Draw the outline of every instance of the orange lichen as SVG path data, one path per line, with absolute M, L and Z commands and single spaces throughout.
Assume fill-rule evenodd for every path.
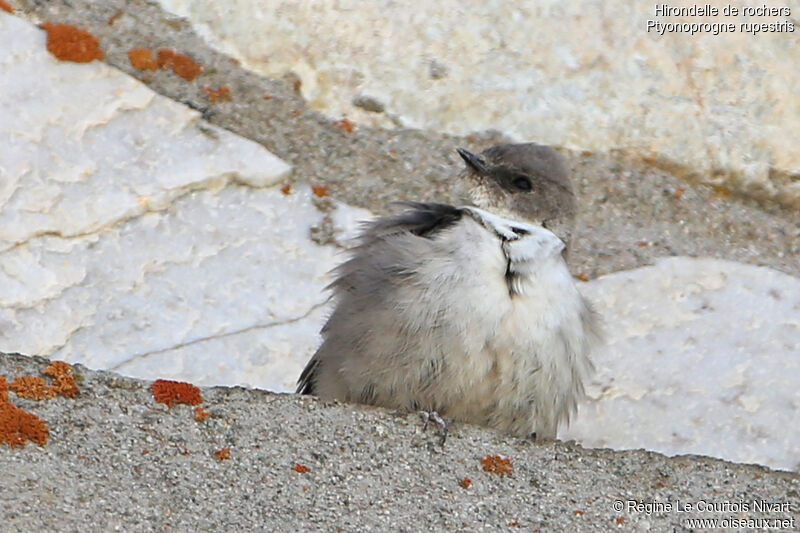
M 171 68 L 172 66 L 173 59 L 176 53 L 172 50 L 168 49 L 159 49 L 157 52 L 157 60 L 159 67 L 166 68 Z
M 104 59 L 104 53 L 99 47 L 99 40 L 88 32 L 72 26 L 63 24 L 54 24 L 47 22 L 42 27 L 47 33 L 47 50 L 60 60 L 84 63 Z
M 41 400 L 53 398 L 56 394 L 47 384 L 43 378 L 31 376 L 20 376 L 9 385 L 9 389 L 22 398 L 37 400 Z
M 508 527 L 521 527 L 520 521 L 516 520 L 515 521 L 508 524 Z
M 304 465 L 300 464 L 295 464 L 293 468 L 296 472 L 303 474 L 310 472 L 310 468 Z
M 76 396 L 79 391 L 72 375 L 72 366 L 66 363 L 57 361 L 52 363 L 42 372 L 46 375 L 53 377 L 55 382 L 54 386 L 48 386 L 44 378 L 32 376 L 19 376 L 11 384 L 7 383 L 5 376 L 0 376 L 0 444 L 6 443 L 13 447 L 22 447 L 28 440 L 44 446 L 49 437 L 49 430 L 45 422 L 36 416 L 12 404 L 9 400 L 8 391 L 10 390 L 20 397 L 38 400 L 50 399 L 59 394 L 70 397 Z
M 329 190 L 326 186 L 320 185 L 313 185 L 312 190 L 315 196 L 320 197 L 327 197 L 329 194 Z
M 129 60 L 133 67 L 143 70 L 151 70 L 155 71 L 159 66 L 151 50 L 142 48 L 140 49 L 133 49 L 128 51 Z
M 590 280 L 589 276 L 584 273 L 580 273 L 574 276 L 574 277 L 580 281 L 585 282 L 591 281 Z
M 463 478 L 465 479 L 461 480 L 460 485 L 462 488 L 467 489 L 471 486 L 472 482 L 473 481 L 469 478 Z
M 54 361 L 47 367 L 46 367 L 42 373 L 56 378 L 72 374 L 73 368 L 70 364 L 62 361 Z
M 585 513 L 585 511 L 581 510 L 576 510 L 572 513 L 576 516 L 583 516 Z
M 63 376 L 55 377 L 55 384 L 51 387 L 51 391 L 53 391 L 57 394 L 69 398 L 74 398 L 79 395 L 80 391 L 74 379 L 71 375 L 67 375 Z
M 80 391 L 72 374 L 73 369 L 71 365 L 60 361 L 54 361 L 42 372 L 54 378 L 55 383 L 50 389 L 53 393 L 59 395 L 70 398 L 74 398 L 78 396 Z
M 0 9 L 7 12 L 11 14 L 15 13 L 14 12 L 13 8 L 3 0 L 0 0 Z
M 206 420 L 210 417 L 211 417 L 211 413 L 210 413 L 206 411 L 201 407 L 197 407 L 195 410 L 195 420 L 199 422 L 202 422 Z
M 481 459 L 484 471 L 500 475 L 513 475 L 513 469 L 510 459 L 505 459 L 498 455 L 493 456 L 487 455 L 485 458 Z
M 346 117 L 334 122 L 334 126 L 338 129 L 347 133 L 353 133 L 354 129 L 354 123 L 349 120 Z
M 176 403 L 195 405 L 202 403 L 202 399 L 200 391 L 197 387 L 188 383 L 165 380 L 157 380 L 152 384 L 152 389 L 154 397 L 157 402 L 166 404 L 170 408 Z
M 625 517 L 617 517 L 616 519 L 616 523 L 617 525 L 621 525 L 625 524 L 626 520 Z
M 42 419 L 15 406 L 9 402 L 0 402 L 0 444 L 7 444 L 11 447 L 20 447 L 24 446 L 26 442 L 30 441 L 43 446 L 47 441 L 49 437 L 49 430 L 46 424 Z
M 285 195 L 289 195 L 291 192 L 291 185 L 287 184 L 285 184 L 280 188 L 281 192 Z
M 187 56 L 168 49 L 159 49 L 157 53 L 157 64 L 162 68 L 170 68 L 178 75 L 188 81 L 194 80 L 198 75 L 202 73 L 202 67 Z
M 680 187 L 675 191 L 674 195 L 675 199 L 676 199 L 680 200 L 686 190 L 685 187 Z
M 230 91 L 228 87 L 222 87 L 216 90 L 209 88 L 205 88 L 204 91 L 208 95 L 211 102 L 215 103 L 219 100 L 231 101 Z
M 230 448 L 228 447 L 229 448 L 224 448 L 219 450 L 215 452 L 216 459 L 219 461 L 228 460 L 230 459 Z

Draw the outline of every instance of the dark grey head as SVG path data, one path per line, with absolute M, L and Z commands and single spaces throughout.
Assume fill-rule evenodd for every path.
M 456 149 L 466 163 L 465 177 L 469 183 L 471 199 L 477 207 L 496 212 L 505 217 L 543 225 L 567 242 L 570 236 L 576 211 L 576 202 L 564 159 L 550 147 L 532 143 L 499 145 L 491 147 L 477 155 L 461 148 Z

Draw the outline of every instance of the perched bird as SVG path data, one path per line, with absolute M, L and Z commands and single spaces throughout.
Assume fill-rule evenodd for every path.
M 335 308 L 322 330 L 323 342 L 298 379 L 298 392 L 318 397 L 429 413 L 447 436 L 443 418 L 481 425 L 522 436 L 554 439 L 559 424 L 567 421 L 583 395 L 583 383 L 593 370 L 588 352 L 599 337 L 599 318 L 579 292 L 564 260 L 565 243 L 554 232 L 568 240 L 575 215 L 575 200 L 564 162 L 550 147 L 530 143 L 494 146 L 478 155 L 458 149 L 467 166 L 462 178 L 466 181 L 473 206 L 404 202 L 404 212 L 367 222 L 348 261 L 337 267 L 332 285 Z

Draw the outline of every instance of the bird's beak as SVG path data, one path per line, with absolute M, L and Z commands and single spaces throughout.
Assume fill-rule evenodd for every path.
M 480 156 L 472 153 L 462 148 L 457 148 L 456 150 L 466 163 L 470 167 L 480 174 L 486 174 L 487 170 L 487 165 L 485 160 Z

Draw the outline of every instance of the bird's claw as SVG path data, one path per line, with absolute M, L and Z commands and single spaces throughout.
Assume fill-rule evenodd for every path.
M 420 411 L 420 415 L 422 418 L 424 423 L 423 427 L 423 431 L 426 431 L 430 422 L 432 421 L 436 424 L 441 436 L 440 445 L 444 446 L 448 433 L 448 427 L 446 421 L 439 415 L 437 411 Z

